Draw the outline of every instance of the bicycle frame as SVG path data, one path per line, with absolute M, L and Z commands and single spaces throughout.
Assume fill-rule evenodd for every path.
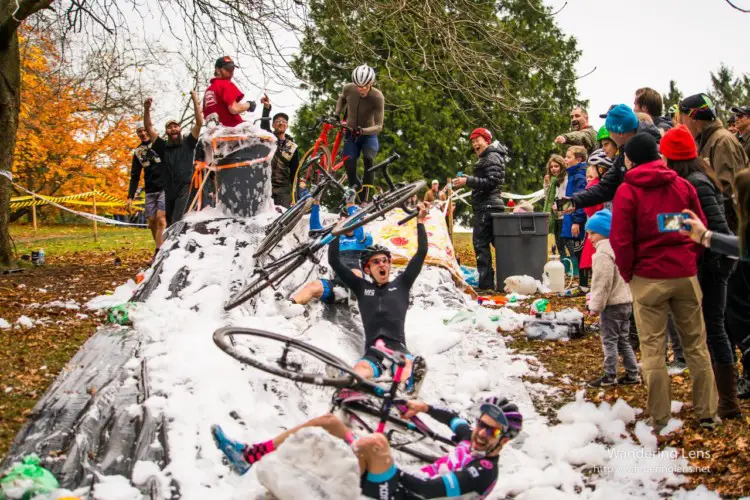
M 329 146 L 329 135 L 332 129 L 336 128 L 338 124 L 338 130 L 335 136 L 333 146 L 331 150 L 331 159 L 334 164 L 329 166 L 331 172 L 336 171 L 341 168 L 348 157 L 344 157 L 340 163 L 335 163 L 336 158 L 342 143 L 343 132 L 346 127 L 345 122 L 341 122 L 331 123 L 325 119 L 321 119 L 320 122 L 322 125 L 321 131 L 313 146 L 312 156 L 318 155 L 318 150 L 321 145 Z M 311 175 L 310 167 L 308 167 L 307 178 Z

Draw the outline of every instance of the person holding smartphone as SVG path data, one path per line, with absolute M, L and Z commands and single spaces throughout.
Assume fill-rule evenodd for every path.
M 701 291 L 697 276 L 697 262 L 702 248 L 677 231 L 664 232 L 659 223 L 661 213 L 680 213 L 686 207 L 696 213 L 705 225 L 706 220 L 695 187 L 667 167 L 661 159 L 655 139 L 649 134 L 639 133 L 626 144 L 624 152 L 626 171 L 623 183 L 615 194 L 610 240 L 620 274 L 630 287 L 640 343 L 642 374 L 648 390 L 648 406 L 652 426 L 658 433 L 671 418 L 671 398 L 670 381 L 664 357 L 666 347 L 668 314 L 672 313 L 683 348 L 693 385 L 693 405 L 700 427 L 714 429 L 718 403 L 717 390 L 706 341 L 706 331 L 701 304 Z

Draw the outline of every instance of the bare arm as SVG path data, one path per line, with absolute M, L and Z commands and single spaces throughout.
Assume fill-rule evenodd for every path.
M 250 101 L 246 101 L 240 102 L 235 101 L 229 105 L 229 109 L 230 113 L 235 114 L 240 114 L 250 109 L 252 105 L 251 105 Z
M 152 142 L 155 141 L 158 135 L 153 126 L 150 110 L 153 100 L 154 99 L 150 97 L 145 100 L 144 105 L 144 126 Z
M 193 102 L 194 112 L 195 121 L 191 131 L 192 136 L 196 139 L 198 139 L 200 134 L 200 130 L 203 125 L 203 116 L 200 101 L 197 92 L 191 90 L 191 97 Z

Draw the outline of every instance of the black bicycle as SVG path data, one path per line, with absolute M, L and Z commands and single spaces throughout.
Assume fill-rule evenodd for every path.
M 383 168 L 384 176 L 392 189 L 374 197 L 372 201 L 355 213 L 333 225 L 319 230 L 310 231 L 310 236 L 314 238 L 311 242 L 300 245 L 290 252 L 271 261 L 255 267 L 250 282 L 224 305 L 224 309 L 228 311 L 237 307 L 269 287 L 275 289 L 289 276 L 309 259 L 316 264 L 320 262 L 317 256 L 318 251 L 333 241 L 336 237 L 354 230 L 381 216 L 396 207 L 400 207 L 409 214 L 397 224 L 403 224 L 418 215 L 418 211 L 406 206 L 406 201 L 414 194 L 424 187 L 425 181 L 419 181 L 404 185 L 396 186 L 389 177 L 386 166 L 400 157 L 395 154 L 374 168 Z
M 347 189 L 342 185 L 329 173 L 325 169 L 320 167 L 319 163 L 321 156 L 319 155 L 307 160 L 302 168 L 311 168 L 313 164 L 322 178 L 321 182 L 314 186 L 309 194 L 301 199 L 272 222 L 266 229 L 266 235 L 257 248 L 253 256 L 257 259 L 269 253 L 281 240 L 284 236 L 294 229 L 304 215 L 309 212 L 315 200 L 324 193 L 329 186 L 333 186 L 343 193 Z
M 422 420 L 415 416 L 407 420 L 399 416 L 406 411 L 406 400 L 396 398 L 406 360 L 404 353 L 391 350 L 380 344 L 374 345 L 394 366 L 396 371 L 388 387 L 362 378 L 343 360 L 321 349 L 299 340 L 263 330 L 233 327 L 224 327 L 214 332 L 213 339 L 218 347 L 237 360 L 271 374 L 299 382 L 343 389 L 334 395 L 333 408 L 342 410 L 348 424 L 371 433 L 377 432 L 385 434 L 393 448 L 404 452 L 424 461 L 433 462 L 440 457 L 415 448 L 415 444 L 427 439 L 440 444 L 452 447 L 456 444 L 450 439 L 430 429 Z M 252 345 L 234 343 L 234 336 L 247 336 L 252 338 Z M 394 427 L 386 432 L 386 426 Z M 380 400 L 379 405 L 372 400 Z

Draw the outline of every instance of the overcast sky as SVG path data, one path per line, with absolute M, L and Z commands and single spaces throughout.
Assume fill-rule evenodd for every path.
M 684 95 L 705 91 L 710 87 L 709 71 L 716 71 L 722 61 L 738 74 L 750 72 L 750 16 L 733 9 L 723 0 L 568 0 L 568 4 L 554 19 L 566 34 L 574 36 L 582 53 L 576 68 L 577 74 L 583 75 L 597 68 L 592 74 L 577 81 L 580 99 L 588 99 L 591 123 L 597 127 L 603 123 L 598 114 L 605 112 L 610 104 L 622 102 L 632 106 L 635 88 L 650 86 L 663 93 L 667 93 L 670 78 L 676 80 Z M 236 82 L 249 99 L 258 99 L 266 88 L 269 92 L 276 111 L 286 111 L 291 117 L 307 98 L 306 92 L 282 86 L 269 80 L 250 58 L 238 57 L 241 68 L 235 75 Z M 155 105 L 156 120 L 162 121 L 181 105 L 175 101 L 186 102 L 190 79 L 175 78 L 172 85 L 161 86 L 162 102 Z M 279 41 L 289 53 L 297 45 L 294 36 L 280 34 Z M 565 0 L 543 0 L 555 10 L 563 6 Z M 750 0 L 734 0 L 738 6 L 750 8 Z M 212 72 L 211 62 L 206 62 L 206 79 Z M 260 105 L 258 111 L 245 119 L 260 117 Z M 174 73 L 179 74 L 178 62 L 174 61 Z M 175 44 L 164 39 L 165 46 Z M 230 48 L 228 54 L 235 57 Z
M 604 122 L 597 115 L 606 111 L 609 105 L 621 102 L 632 106 L 634 93 L 637 88 L 649 86 L 663 93 L 668 92 L 670 79 L 674 79 L 685 96 L 707 90 L 710 86 L 710 71 L 716 71 L 722 61 L 737 73 L 750 73 L 750 16 L 733 9 L 723 0 L 568 0 L 567 6 L 554 18 L 564 32 L 575 36 L 582 53 L 576 69 L 580 76 L 597 67 L 594 73 L 579 80 L 577 86 L 580 98 L 589 100 L 590 121 L 596 127 Z M 544 0 L 556 10 L 564 5 L 564 0 Z M 750 9 L 750 0 L 735 0 L 736 5 Z

